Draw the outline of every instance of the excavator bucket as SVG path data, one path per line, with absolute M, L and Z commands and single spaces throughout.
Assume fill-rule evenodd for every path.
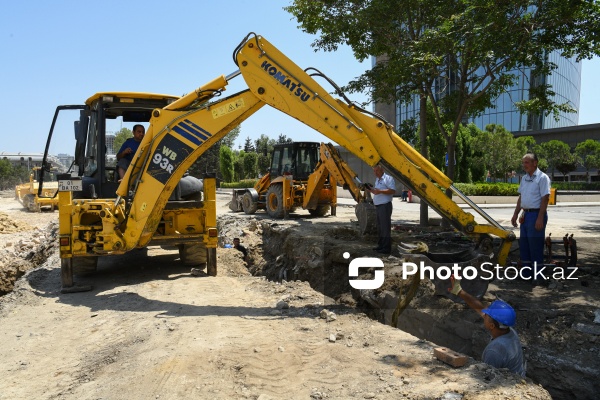
M 491 265 L 492 255 L 478 252 L 477 249 L 467 249 L 459 252 L 451 253 L 435 253 L 429 252 L 426 245 L 419 249 L 419 246 L 402 243 L 398 248 L 403 258 L 408 262 L 416 264 L 419 268 L 419 271 L 425 266 L 431 267 L 434 272 L 432 281 L 435 287 L 435 295 L 445 296 L 456 302 L 463 302 L 460 298 L 450 293 L 448 290 L 451 286 L 450 276 L 444 279 L 439 277 L 448 275 L 447 271 L 452 270 L 455 265 L 463 272 L 468 267 L 474 267 L 477 273 L 470 268 L 469 276 L 475 275 L 475 279 L 468 279 L 462 275 L 461 285 L 466 292 L 478 298 L 482 298 L 486 292 L 490 281 L 482 278 L 490 275 L 482 270 L 482 266 Z M 429 278 L 429 271 L 426 270 L 425 276 Z M 444 270 L 442 275 L 440 269 Z
M 229 204 L 229 208 L 233 211 L 235 212 L 239 212 L 243 211 L 242 203 L 242 199 L 244 194 L 246 191 L 245 189 L 233 189 L 232 198 Z
M 361 201 L 356 205 L 355 210 L 355 214 L 357 218 L 359 225 L 360 234 L 363 235 L 375 234 L 377 232 L 376 217 L 376 212 L 374 204 L 371 202 L 365 201 Z

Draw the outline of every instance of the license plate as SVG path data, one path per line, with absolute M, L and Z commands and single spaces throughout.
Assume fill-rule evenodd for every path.
M 83 189 L 82 180 L 80 179 L 73 179 L 71 180 L 59 180 L 58 183 L 58 187 L 59 191 L 82 191 Z

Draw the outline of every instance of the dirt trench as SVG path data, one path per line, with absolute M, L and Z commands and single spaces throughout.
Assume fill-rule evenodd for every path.
M 547 389 L 555 399 L 594 399 L 600 391 L 600 350 L 593 321 L 597 307 L 593 301 L 600 292 L 599 269 L 585 267 L 594 257 L 582 260 L 584 267 L 577 271 L 581 286 L 562 280 L 552 281 L 549 287 L 533 287 L 526 281 L 492 281 L 483 299 L 487 304 L 499 297 L 510 302 L 518 312 L 517 330 L 523 343 L 528 364 L 527 375 Z M 226 237 L 227 230 L 236 227 L 238 236 L 249 245 L 250 253 L 247 266 L 253 275 L 262 275 L 276 282 L 299 280 L 309 282 L 312 288 L 323 294 L 326 305 L 342 305 L 356 308 L 384 324 L 391 325 L 392 315 L 400 296 L 405 296 L 410 282 L 403 280 L 399 274 L 387 274 L 385 284 L 378 290 L 355 290 L 349 285 L 348 266 L 352 258 L 364 256 L 378 257 L 371 249 L 375 243 L 375 237 L 360 237 L 358 223 L 336 224 L 316 224 L 300 219 L 289 222 L 275 222 L 259 219 L 231 219 L 230 215 L 220 219 Z M 458 351 L 479 360 L 489 338 L 478 315 L 466 307 L 436 293 L 434 284 L 426 279 L 420 283 L 414 298 L 399 319 L 398 328 L 420 338 Z M 439 228 L 423 229 L 416 226 L 398 226 L 394 232 L 394 242 L 426 241 L 432 248 L 456 250 L 471 246 L 464 238 L 452 232 L 441 232 Z M 399 271 L 402 261 L 398 254 L 383 258 L 386 271 Z M 589 248 L 593 243 L 582 240 L 582 246 Z M 360 278 L 371 279 L 372 270 Z M 351 253 L 349 258 L 344 258 L 344 253 Z
M 322 304 L 330 309 L 352 307 L 387 325 L 397 301 L 397 293 L 404 293 L 408 284 L 397 277 L 388 277 L 381 290 L 361 292 L 351 288 L 348 279 L 348 265 L 351 259 L 363 256 L 377 256 L 371 249 L 375 243 L 375 237 L 359 237 L 357 221 L 340 222 L 340 218 L 329 217 L 322 219 L 297 217 L 284 221 L 275 221 L 265 218 L 233 214 L 220 214 L 219 219 L 220 242 L 221 248 L 239 236 L 250 254 L 244 262 L 234 249 L 219 250 L 219 269 L 226 276 L 262 276 L 273 282 L 304 281 L 323 296 Z M 514 304 L 519 314 L 517 329 L 525 345 L 528 362 L 528 376 L 543 385 L 556 399 L 579 398 L 594 398 L 599 389 L 599 349 L 595 334 L 591 334 L 584 328 L 593 327 L 594 309 L 586 299 L 598 299 L 600 280 L 594 269 L 585 268 L 581 276 L 586 285 L 576 287 L 562 282 L 555 282 L 556 288 L 550 291 L 546 288 L 530 288 L 521 283 L 511 286 L 493 283 L 484 300 L 492 301 L 497 295 Z M 416 296 L 401 317 L 397 327 L 422 339 L 454 349 L 479 359 L 488 338 L 477 315 L 462 305 L 434 295 L 434 285 L 426 280 L 420 283 Z M 56 251 L 56 223 L 50 223 L 45 227 L 17 232 L 18 242 L 9 235 L 4 237 L 6 259 L 11 259 L 0 270 L 11 271 L 10 265 L 16 265 L 15 272 L 3 272 L 6 291 L 10 291 L 15 280 L 26 271 L 35 267 Z M 394 242 L 417 240 L 452 247 L 462 247 L 466 244 L 463 238 L 453 233 L 441 232 L 436 228 L 426 230 L 407 225 L 395 227 Z M 401 259 L 395 255 L 383 259 L 387 270 L 392 270 L 401 264 Z M 537 302 L 553 306 L 535 308 L 530 305 Z M 363 278 L 369 278 L 368 271 Z M 582 261 L 590 263 L 593 259 Z

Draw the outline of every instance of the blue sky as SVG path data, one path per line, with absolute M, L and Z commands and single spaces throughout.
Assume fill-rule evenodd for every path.
M 101 3 L 61 0 L 49 2 L 43 0 L 4 1 L 0 22 L 0 120 L 2 124 L 0 151 L 17 152 L 43 152 L 55 106 L 66 104 L 81 104 L 94 93 L 104 91 L 137 91 L 183 95 L 220 75 L 227 75 L 237 69 L 232 59 L 233 50 L 250 31 L 262 35 L 303 68 L 317 67 L 341 86 L 370 67 L 370 60 L 359 64 L 348 47 L 333 53 L 315 52 L 311 45 L 315 37 L 302 32 L 291 15 L 282 10 L 289 1 L 268 1 L 232 0 L 225 2 L 204 1 L 106 0 Z M 296 120 L 269 107 L 264 108 L 242 124 L 238 145 L 247 137 L 254 139 L 263 134 L 275 137 L 282 133 L 296 140 L 329 140 Z M 600 94 L 592 85 L 600 71 L 600 59 L 583 63 L 580 124 L 599 123 L 600 115 L 596 108 Z M 242 78 L 238 77 L 231 82 L 225 94 L 229 95 L 246 88 Z M 363 94 L 350 94 L 350 98 L 359 102 L 367 100 Z M 66 147 L 63 152 L 72 153 L 72 149 Z

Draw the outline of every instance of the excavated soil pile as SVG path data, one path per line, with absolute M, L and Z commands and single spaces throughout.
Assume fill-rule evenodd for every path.
M 6 213 L 0 212 L 0 234 L 12 233 L 26 231 L 32 229 L 32 227 L 25 223 L 15 221 L 9 217 Z
M 15 281 L 25 274 L 27 271 L 32 269 L 45 262 L 48 258 L 56 249 L 56 237 L 58 227 L 56 223 L 51 223 L 44 229 L 30 230 L 18 236 L 12 235 L 12 238 L 3 237 L 4 246 L 0 250 L 0 295 L 6 294 L 13 290 Z M 23 225 L 13 224 L 22 227 Z

